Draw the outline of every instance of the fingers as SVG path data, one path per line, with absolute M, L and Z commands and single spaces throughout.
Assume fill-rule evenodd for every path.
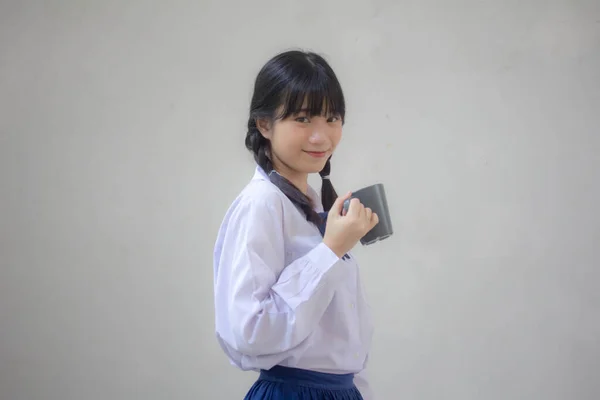
M 350 197 L 352 193 L 351 192 L 347 192 L 346 194 L 342 196 L 338 196 L 336 200 L 334 202 L 330 210 L 331 213 L 335 215 L 339 215 L 342 213 L 342 209 L 344 201 Z
M 369 208 L 365 208 L 366 223 L 368 227 L 368 230 L 371 230 L 379 221 L 378 215 Z
M 366 221 L 370 224 L 372 216 L 372 212 L 371 208 L 367 208 L 369 207 L 365 208 L 365 217 Z
M 353 216 L 351 217 L 359 218 L 364 215 L 364 206 L 359 202 L 361 201 L 357 198 L 353 198 L 350 202 L 350 204 L 348 210 L 348 216 Z
M 371 219 L 369 222 L 370 227 L 369 230 L 373 229 L 373 227 L 379 223 L 379 217 L 376 212 L 371 215 Z
M 359 199 L 354 198 L 350 201 L 350 205 L 346 214 L 350 217 L 354 218 L 358 220 L 363 221 L 364 224 L 371 229 L 378 224 L 379 220 L 377 213 L 373 212 L 371 208 L 365 206 L 361 203 Z

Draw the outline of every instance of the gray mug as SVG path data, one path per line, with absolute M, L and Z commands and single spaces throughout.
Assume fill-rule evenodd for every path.
M 357 198 L 364 206 L 372 209 L 377 215 L 379 220 L 378 224 L 360 239 L 361 245 L 369 245 L 387 238 L 393 234 L 393 229 L 385 192 L 383 184 L 379 183 L 363 188 L 352 193 L 350 198 L 344 202 L 343 209 L 347 211 L 350 203 L 350 199 Z

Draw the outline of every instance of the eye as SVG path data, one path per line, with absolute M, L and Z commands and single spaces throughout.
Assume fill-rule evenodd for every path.
M 329 122 L 336 122 L 340 120 L 340 117 L 338 116 L 333 116 L 329 118 L 328 121 Z
M 304 116 L 300 117 L 298 117 L 295 119 L 297 122 L 304 123 L 310 122 L 308 118 Z

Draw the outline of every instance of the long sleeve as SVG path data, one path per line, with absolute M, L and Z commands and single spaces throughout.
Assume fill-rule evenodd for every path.
M 335 274 L 342 267 L 336 254 L 322 242 L 306 254 L 286 265 L 283 225 L 284 218 L 281 197 L 274 195 L 257 199 L 250 197 L 241 199 L 234 207 L 220 233 L 219 257 L 215 264 L 215 287 L 217 332 L 225 343 L 237 352 L 250 357 L 257 357 L 285 352 L 298 346 L 313 332 L 333 297 L 336 283 Z

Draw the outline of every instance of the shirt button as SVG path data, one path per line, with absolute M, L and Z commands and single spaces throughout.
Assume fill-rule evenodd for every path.
M 355 304 L 354 303 L 350 303 L 350 308 L 354 309 L 355 308 Z
M 358 358 L 359 357 L 359 353 L 357 351 L 354 355 L 355 358 Z

